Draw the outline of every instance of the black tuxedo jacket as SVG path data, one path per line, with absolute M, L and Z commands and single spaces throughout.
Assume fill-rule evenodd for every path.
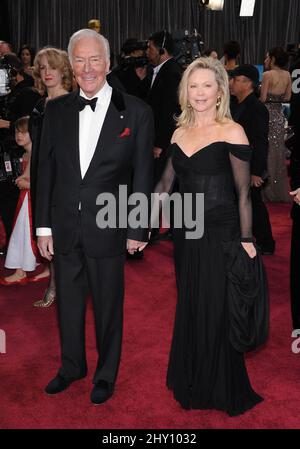
M 171 138 L 176 126 L 175 124 L 174 115 L 179 115 L 181 111 L 178 102 L 178 89 L 182 74 L 182 70 L 175 60 L 172 58 L 165 62 L 159 71 L 149 92 L 147 101 L 154 113 L 155 131 L 155 146 L 163 149 L 164 150 L 169 146 Z
M 268 144 L 269 122 L 269 113 L 265 105 L 257 99 L 254 93 L 251 93 L 245 100 L 240 103 L 234 103 L 231 110 L 233 119 L 243 127 L 253 151 L 252 153 L 251 166 L 251 175 L 257 175 L 255 176 L 265 177 L 267 172 Z
M 119 185 L 126 185 L 129 193 L 139 192 L 150 195 L 153 179 L 152 165 L 153 131 L 153 118 L 150 108 L 140 100 L 113 89 L 111 102 L 108 109 L 94 154 L 85 176 L 81 177 L 79 154 L 79 117 L 78 92 L 71 93 L 48 102 L 45 112 L 39 158 L 36 205 L 36 227 L 50 227 L 52 231 L 55 251 L 62 253 L 70 251 L 78 231 L 79 203 L 81 204 L 81 222 L 83 244 L 86 254 L 92 257 L 108 257 L 122 254 L 126 249 L 126 238 L 142 241 L 148 241 L 148 231 L 142 228 L 134 229 L 101 229 L 97 226 L 96 217 L 100 207 L 96 205 L 96 198 L 100 193 L 109 192 L 118 197 Z M 117 200 L 117 215 L 119 205 Z

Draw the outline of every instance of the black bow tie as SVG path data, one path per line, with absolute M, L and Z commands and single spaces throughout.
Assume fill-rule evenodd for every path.
M 93 98 L 90 100 L 85 98 L 81 96 L 78 96 L 79 108 L 80 112 L 81 111 L 88 105 L 90 106 L 93 111 L 95 111 L 96 104 L 98 99 L 98 97 Z

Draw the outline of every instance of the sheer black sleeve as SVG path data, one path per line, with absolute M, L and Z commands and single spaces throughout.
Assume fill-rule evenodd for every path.
M 237 191 L 240 222 L 241 238 L 241 242 L 253 242 L 252 229 L 252 208 L 250 192 L 251 183 L 250 170 L 250 165 L 251 151 L 249 145 L 230 145 L 230 151 L 229 155 L 232 169 L 236 192 Z
M 172 160 L 172 152 L 168 148 L 168 155 L 170 155 L 167 160 L 166 166 L 162 176 L 160 180 L 155 187 L 154 194 L 152 199 L 151 212 L 151 221 L 150 225 L 151 229 L 159 227 L 159 222 L 160 212 L 162 208 L 163 203 L 168 200 L 168 195 L 172 191 L 175 180 L 176 175 L 173 167 Z

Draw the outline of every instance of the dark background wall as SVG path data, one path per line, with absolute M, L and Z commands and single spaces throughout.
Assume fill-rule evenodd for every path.
M 243 47 L 242 62 L 262 63 L 266 49 L 276 45 L 285 45 L 291 42 L 300 42 L 300 0 L 256 0 L 254 18 L 239 18 L 240 0 L 225 0 L 223 12 L 214 12 L 201 9 L 197 0 L 1 0 L 0 39 L 9 39 L 17 50 L 22 43 L 31 43 L 36 49 L 49 44 L 66 49 L 69 36 L 75 31 L 86 26 L 89 18 L 100 18 L 102 26 L 101 32 L 109 39 L 113 51 L 118 55 L 122 42 L 128 37 L 136 37 L 145 39 L 154 31 L 166 28 L 170 31 L 185 29 L 191 30 L 195 28 L 200 32 L 205 43 L 205 47 L 213 47 L 221 52 L 224 41 L 232 39 L 238 40 Z

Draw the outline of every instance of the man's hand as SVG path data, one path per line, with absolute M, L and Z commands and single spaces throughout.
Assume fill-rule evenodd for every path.
M 258 176 L 252 175 L 251 176 L 251 186 L 257 187 L 261 187 L 262 186 L 264 182 L 262 178 Z
M 293 200 L 296 204 L 300 205 L 300 188 L 299 188 L 295 190 L 290 192 L 290 195 L 295 197 L 293 199 Z
M 42 256 L 43 257 L 50 261 L 52 260 L 54 254 L 53 245 L 53 240 L 52 236 L 38 236 L 37 241 L 37 245 Z
M 130 255 L 134 254 L 137 251 L 141 251 L 147 246 L 148 242 L 142 242 L 134 240 L 128 239 L 127 240 L 127 249 Z
M 0 128 L 5 129 L 9 129 L 10 127 L 10 121 L 2 119 L 0 119 Z
M 155 159 L 160 157 L 162 152 L 162 149 L 158 147 L 154 147 L 153 150 L 153 154 Z

